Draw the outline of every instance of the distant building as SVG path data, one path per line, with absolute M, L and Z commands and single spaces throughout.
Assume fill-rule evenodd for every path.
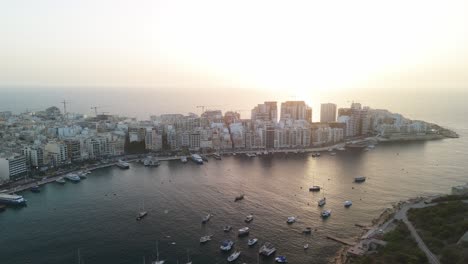
M 281 105 L 281 111 L 280 120 L 284 120 L 288 119 L 295 120 L 305 120 L 309 122 L 312 122 L 311 118 L 312 110 L 304 101 L 286 101 L 288 102 L 283 102 Z
M 260 104 L 258 105 L 252 109 L 251 114 L 251 119 L 252 121 L 259 120 L 268 121 L 276 123 L 277 121 L 278 108 L 277 107 L 277 102 L 271 101 L 269 102 L 264 102 L 264 104 Z
M 27 174 L 28 169 L 27 171 L 26 157 L 21 155 L 15 155 L 7 158 L 5 157 L 0 157 L 0 182 L 3 182 L 16 179 Z
M 336 114 L 337 108 L 336 104 L 330 103 L 324 103 L 326 104 L 321 104 L 320 121 L 321 122 L 323 123 L 328 122 L 335 122 L 336 120 Z

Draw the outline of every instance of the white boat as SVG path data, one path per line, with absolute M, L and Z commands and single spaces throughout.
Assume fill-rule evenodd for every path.
M 230 232 L 232 230 L 232 226 L 229 225 L 225 225 L 227 226 L 224 226 L 223 231 L 226 232 Z
M 227 240 L 223 241 L 220 247 L 221 250 L 224 251 L 230 251 L 232 248 L 234 244 L 235 243 L 231 240 Z
M 360 177 L 355 177 L 354 180 L 354 182 L 359 183 L 364 182 L 366 179 L 366 177 L 362 176 L 358 176 Z
M 331 210 L 330 209 L 322 211 L 321 216 L 324 218 L 326 218 L 330 216 L 331 214 Z
M 20 195 L 10 194 L 0 193 L 0 204 L 19 205 L 25 205 L 27 200 L 23 198 L 24 197 Z
M 352 205 L 352 201 L 348 200 L 344 202 L 344 206 L 346 207 L 350 207 Z
M 253 217 L 254 219 L 253 215 L 249 214 L 251 215 L 247 215 L 244 221 L 247 223 L 251 223 L 249 222 L 253 221 Z
M 238 230 L 238 236 L 242 236 L 250 234 L 249 233 L 249 229 L 250 231 L 249 227 L 244 227 Z
M 322 207 L 323 206 L 326 204 L 326 198 L 324 197 L 318 201 L 318 206 Z
M 312 232 L 312 228 L 310 227 L 306 227 L 302 232 L 305 234 L 311 234 Z
M 290 224 L 295 223 L 297 219 L 295 216 L 291 216 L 287 218 L 287 223 Z
M 309 191 L 315 192 L 320 191 L 321 187 L 320 189 L 320 186 L 319 186 L 313 185 L 315 186 L 309 187 Z
M 330 152 L 329 154 L 330 156 L 334 156 L 338 153 L 334 152 Z
M 200 243 L 205 243 L 211 240 L 211 235 L 206 235 L 208 236 L 202 236 L 200 239 Z
M 251 157 L 249 158 L 254 157 L 258 156 L 254 153 L 247 153 L 247 155 L 246 153 L 247 157 Z
M 206 216 L 202 218 L 202 223 L 204 224 L 209 221 L 212 216 L 212 214 L 207 214 Z
M 309 244 L 304 244 L 303 248 L 306 249 L 310 248 L 309 247 Z
M 160 260 L 159 258 L 159 254 L 158 243 L 156 243 L 156 247 L 157 253 L 156 260 L 152 261 L 152 264 L 164 264 L 165 262 L 165 260 Z
M 129 163 L 126 162 L 122 160 L 119 160 L 116 164 L 116 166 L 122 169 L 129 169 L 130 167 Z
M 216 160 L 221 160 L 222 158 L 220 154 L 216 153 L 214 153 L 213 156 Z
M 369 147 L 366 148 L 370 149 L 374 149 L 375 147 L 375 145 L 371 145 L 373 144 L 367 146 Z
M 73 173 L 70 173 L 66 175 L 65 178 L 66 179 L 73 182 L 79 182 L 81 179 L 78 175 Z
M 186 264 L 192 264 L 192 260 L 191 262 L 189 252 L 187 249 L 187 260 Z
M 203 164 L 203 160 L 201 156 L 197 154 L 192 154 L 191 157 L 192 161 L 200 165 Z
M 227 260 L 229 261 L 227 262 L 232 262 L 236 260 L 237 260 L 237 259 L 241 253 L 241 251 L 236 251 L 230 255 Z
M 269 256 L 273 254 L 276 250 L 276 249 L 271 243 L 267 242 L 263 244 L 259 250 L 259 254 L 266 256 Z
M 160 165 L 160 161 L 154 157 L 152 156 L 147 156 L 143 161 L 144 166 L 153 167 L 158 167 Z
M 258 241 L 258 239 L 256 238 L 251 238 L 253 239 L 249 239 L 247 244 L 249 245 L 247 246 L 252 246 L 256 244 Z
M 187 157 L 186 156 L 182 156 L 181 158 L 181 162 L 183 163 L 187 163 L 188 161 Z
M 340 147 L 336 149 L 340 151 L 344 151 L 347 150 L 343 147 Z
M 287 263 L 287 260 L 285 256 L 279 256 L 275 258 L 275 261 L 278 263 Z
M 141 220 L 149 214 L 147 213 L 149 212 L 145 211 L 144 206 L 144 201 L 142 202 L 143 206 L 142 204 L 142 210 L 138 212 L 137 217 L 136 215 L 136 220 L 139 221 Z
M 65 184 L 66 182 L 64 178 L 62 177 L 58 178 L 55 182 L 61 184 Z

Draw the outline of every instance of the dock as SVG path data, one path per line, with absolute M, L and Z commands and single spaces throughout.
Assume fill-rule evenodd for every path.
M 353 246 L 357 243 L 351 240 L 352 239 L 340 238 L 330 235 L 327 235 L 326 238 L 330 239 L 343 244 L 346 245 L 351 246 Z

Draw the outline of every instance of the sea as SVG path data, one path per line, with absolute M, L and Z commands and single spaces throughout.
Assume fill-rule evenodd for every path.
M 376 145 L 375 149 L 368 151 L 338 151 L 335 157 L 325 152 L 317 159 L 306 153 L 265 155 L 249 158 L 243 155 L 223 156 L 222 160 L 211 159 L 201 166 L 191 162 L 184 164 L 179 161 L 162 162 L 159 167 L 153 169 L 134 162 L 128 171 L 113 167 L 96 170 L 80 183 L 50 184 L 42 187 L 40 193 L 25 192 L 21 193 L 28 201 L 27 207 L 9 208 L 0 214 L 0 264 L 44 264 L 81 263 L 91 264 L 116 263 L 151 263 L 159 251 L 159 258 L 167 263 L 186 263 L 188 258 L 196 264 L 227 263 L 227 257 L 235 250 L 242 251 L 237 263 L 274 263 L 274 258 L 258 258 L 258 248 L 265 242 L 271 242 L 277 249 L 276 255 L 285 255 L 290 263 L 328 263 L 335 255 L 342 245 L 325 238 L 329 235 L 346 238 L 356 237 L 362 232 L 355 223 L 368 223 L 395 202 L 418 196 L 450 193 L 451 187 L 468 182 L 468 111 L 463 98 L 458 95 L 438 96 L 425 94 L 420 96 L 398 96 L 369 99 L 365 102 L 375 108 L 386 108 L 413 118 L 433 122 L 457 131 L 461 138 L 419 142 L 386 143 Z M 229 253 L 220 252 L 219 246 L 226 238 L 235 241 L 234 249 Z M 250 228 L 250 236 L 238 237 L 237 230 L 245 226 Z M 148 210 L 148 217 L 136 222 L 136 213 L 141 210 Z M 319 216 L 323 208 L 332 210 L 331 216 L 325 220 Z M 212 240 L 205 244 L 199 244 L 199 238 L 205 235 L 212 235 Z M 309 192 L 307 188 L 313 185 L 323 186 L 321 192 Z M 208 223 L 202 225 L 201 220 L 208 212 L 214 215 Z M 366 176 L 367 180 L 360 184 L 352 182 L 355 176 Z M 328 199 L 324 208 L 317 207 L 317 201 L 324 196 Z M 247 240 L 256 237 L 260 242 L 253 247 L 248 247 Z M 301 233 L 306 226 L 315 229 L 310 236 Z M 288 216 L 297 216 L 295 224 L 286 224 Z M 253 214 L 254 220 L 250 223 L 243 222 L 247 214 Z M 234 203 L 234 198 L 241 193 L 246 194 L 243 200 Z M 353 204 L 349 209 L 343 206 L 344 200 L 351 200 Z M 234 227 L 228 234 L 222 230 L 226 224 Z M 305 243 L 310 245 L 307 250 L 302 249 Z

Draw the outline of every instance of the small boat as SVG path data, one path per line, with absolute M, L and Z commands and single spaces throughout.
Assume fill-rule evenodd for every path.
M 249 234 L 249 229 L 250 231 L 249 227 L 244 227 L 238 230 L 238 236 L 244 236 Z
M 122 160 L 119 160 L 116 164 L 116 166 L 122 169 L 129 169 L 130 167 L 129 163 L 126 162 Z
M 239 194 L 241 195 L 236 196 L 234 201 L 236 202 L 240 200 L 244 199 L 244 194 Z
M 309 248 L 309 244 L 304 244 L 303 248 L 305 249 L 305 250 Z
M 285 256 L 279 256 L 275 258 L 275 261 L 278 263 L 287 263 L 287 260 Z
M 66 182 L 64 178 L 62 177 L 61 177 L 56 180 L 54 181 L 57 183 L 61 184 L 65 184 Z
M 201 156 L 197 154 L 192 154 L 191 156 L 191 160 L 197 164 L 201 165 L 203 164 L 203 160 Z
M 343 147 L 340 147 L 336 149 L 340 151 L 344 151 L 347 150 Z
M 236 260 L 239 256 L 241 253 L 241 251 L 236 251 L 233 253 L 227 258 L 228 262 L 232 262 Z
M 203 161 L 208 162 L 208 158 L 204 155 L 200 155 L 200 157 L 201 157 Z
M 187 260 L 186 264 L 192 264 L 192 261 L 190 259 L 189 250 L 187 250 Z
M 187 157 L 186 156 L 182 156 L 181 158 L 181 162 L 183 163 L 187 163 L 188 161 Z
M 229 225 L 225 225 L 227 226 L 224 226 L 223 231 L 226 232 L 230 232 L 232 230 L 232 226 Z
M 211 240 L 211 235 L 206 235 L 208 236 L 202 236 L 200 239 L 200 243 L 205 243 Z
M 271 243 L 267 242 L 263 244 L 259 250 L 259 254 L 266 256 L 269 256 L 273 254 L 276 250 L 276 249 Z
M 250 158 L 258 156 L 254 153 L 247 153 L 246 156 Z
M 361 176 L 357 177 L 355 177 L 354 180 L 354 182 L 359 183 L 365 182 L 366 178 L 367 177 Z
M 224 241 L 223 241 L 220 247 L 221 250 L 224 251 L 229 251 L 231 250 L 233 245 L 234 245 L 234 242 L 231 240 L 226 240 Z
M 258 241 L 258 239 L 256 238 L 251 238 L 253 239 L 249 239 L 247 244 L 249 245 L 247 246 L 252 246 L 256 244 Z
M 138 213 L 136 219 L 138 221 L 139 221 L 145 217 L 146 217 L 148 213 L 146 212 L 148 211 L 142 211 Z
M 253 221 L 254 218 L 253 215 L 249 214 L 251 215 L 247 215 L 244 221 L 247 223 L 251 223 L 249 222 Z
M 87 173 L 83 171 L 78 172 L 77 174 L 80 178 L 81 179 L 87 179 L 86 173 L 87 175 Z
M 320 191 L 321 187 L 320 189 L 320 186 L 317 186 L 313 185 L 315 186 L 309 187 L 309 191 L 315 192 Z
M 216 160 L 221 160 L 222 158 L 220 154 L 216 153 L 214 153 L 213 156 Z
M 334 152 L 330 152 L 329 154 L 330 156 L 334 156 L 338 153 Z
M 31 193 L 32 192 L 35 193 L 39 193 L 40 191 L 40 187 L 37 185 L 30 188 Z
M 80 178 L 78 175 L 71 173 L 69 175 L 68 173 L 65 177 L 65 179 L 66 179 L 73 182 L 80 182 L 81 179 Z
M 374 149 L 375 147 L 375 145 L 371 145 L 373 144 L 367 146 L 369 147 L 366 148 L 370 149 Z
M 324 218 L 326 218 L 330 216 L 331 214 L 331 210 L 330 209 L 322 211 L 321 216 Z
M 310 227 L 306 227 L 302 232 L 302 233 L 307 234 L 311 234 L 312 232 L 312 228 Z
M 297 219 L 295 216 L 291 216 L 287 218 L 287 223 L 290 224 L 295 223 Z
M 326 198 L 324 197 L 318 201 L 318 206 L 322 207 L 323 206 L 326 204 Z
M 144 166 L 151 167 L 158 167 L 160 165 L 160 161 L 156 158 L 152 156 L 147 156 L 143 161 Z
M 207 214 L 206 216 L 202 218 L 202 223 L 204 224 L 208 222 L 212 216 L 212 214 Z
M 156 260 L 152 261 L 152 264 L 164 264 L 165 262 L 165 260 L 160 260 L 159 258 L 159 254 L 158 243 L 156 243 L 156 247 L 157 253 Z
M 344 206 L 346 207 L 350 207 L 352 205 L 352 201 L 348 200 L 344 202 Z

